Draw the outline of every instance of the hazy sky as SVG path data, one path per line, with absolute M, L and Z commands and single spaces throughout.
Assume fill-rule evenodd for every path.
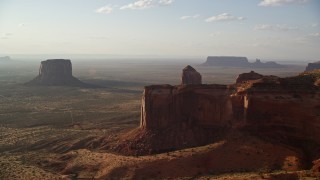
M 320 59 L 320 0 L 314 0 L 0 0 L 0 54 L 4 55 L 21 54 L 102 54 L 125 55 L 160 55 L 166 57 L 181 56 L 234 55 L 262 58 L 301 59 L 305 60 Z

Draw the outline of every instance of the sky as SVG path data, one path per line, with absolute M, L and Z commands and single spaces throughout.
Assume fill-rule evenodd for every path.
M 188 57 L 200 57 L 212 55 L 222 56 L 226 55 L 235 56 L 245 56 L 251 58 L 301 60 L 320 60 L 320 0 L 314 0 L 169 0 L 0 0 L 0 55 L 29 54 L 97 54 L 135 56 Z

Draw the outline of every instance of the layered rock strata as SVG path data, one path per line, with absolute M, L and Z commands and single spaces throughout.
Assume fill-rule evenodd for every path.
M 149 86 L 145 88 L 142 101 L 141 122 L 140 128 L 152 130 L 153 129 L 164 129 L 168 128 L 174 124 L 181 124 L 182 126 L 195 125 L 205 126 L 209 127 L 214 126 L 227 126 L 232 119 L 232 103 L 229 97 L 232 92 L 226 85 L 205 85 L 183 86 L 175 86 L 165 85 L 163 86 Z
M 197 85 L 179 86 L 161 85 L 147 86 L 144 91 L 142 102 L 140 127 L 126 144 L 120 148 L 130 149 L 133 151 L 138 150 L 141 154 L 146 153 L 151 153 L 202 145 L 215 141 L 230 131 L 235 129 L 242 130 L 296 146 L 302 143 L 302 147 L 309 141 L 313 148 L 315 144 L 320 146 L 320 88 L 314 84 L 320 80 L 320 71 L 313 72 L 300 74 L 299 76 L 287 78 L 281 78 L 274 76 L 263 76 L 261 79 L 240 81 L 236 84 L 227 86 L 225 85 Z M 238 77 L 247 77 L 243 74 Z

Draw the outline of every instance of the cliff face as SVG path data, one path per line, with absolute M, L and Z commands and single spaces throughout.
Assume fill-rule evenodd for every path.
M 221 85 L 183 85 L 179 86 L 161 85 L 153 85 L 145 88 L 142 100 L 140 128 L 134 133 L 129 135 L 128 141 L 119 146 L 119 150 L 128 153 L 128 149 L 136 154 L 146 154 L 163 152 L 178 149 L 203 145 L 213 142 L 221 137 L 227 130 L 230 126 L 230 122 L 232 119 L 232 100 L 228 98 L 232 91 L 227 86 Z
M 320 69 L 320 61 L 312 63 L 308 63 L 308 66 L 307 66 L 305 71 L 310 71 L 318 69 Z
M 237 92 L 233 95 L 243 97 L 240 103 L 244 105 L 243 116 L 244 123 L 247 129 L 252 131 L 258 134 L 262 134 L 280 140 L 284 140 L 285 142 L 294 141 L 309 140 L 320 144 L 320 87 L 315 86 L 315 82 L 320 78 L 320 72 L 315 71 L 308 73 L 303 73 L 296 77 L 280 78 L 273 76 L 265 76 L 260 79 L 244 83 L 238 86 Z
M 320 144 L 320 93 L 309 92 L 297 92 L 279 91 L 271 92 L 263 91 L 264 92 L 254 91 L 254 93 L 245 95 L 244 100 L 244 121 L 248 129 L 256 133 L 264 135 L 285 141 L 288 140 L 310 140 Z
M 320 91 L 300 91 L 302 90 L 293 91 L 289 89 L 280 89 L 265 88 L 261 89 L 254 86 L 241 92 L 232 94 L 235 90 L 219 85 L 203 85 L 201 86 L 184 87 L 174 86 L 150 86 L 145 88 L 142 105 L 141 128 L 149 130 L 159 130 L 169 128 L 174 125 L 179 124 L 186 127 L 191 126 L 199 126 L 207 128 L 229 127 L 233 124 L 240 121 L 252 130 L 272 136 L 285 136 L 291 138 L 297 138 L 301 139 L 306 138 L 320 143 Z
M 42 61 L 39 70 L 39 74 L 35 79 L 25 84 L 30 85 L 37 85 L 56 86 L 76 86 L 89 87 L 89 85 L 82 82 L 76 78 L 72 76 L 72 65 L 70 60 L 60 59 L 54 59 L 50 60 Z
M 148 129 L 164 129 L 176 124 L 180 124 L 184 126 L 194 125 L 199 126 L 204 126 L 208 127 L 212 126 L 221 127 L 228 125 L 232 119 L 232 103 L 229 97 L 232 91 L 224 85 L 203 85 L 181 86 L 172 86 L 169 85 L 165 86 L 149 86 L 145 88 L 142 101 L 142 105 L 141 128 Z
M 306 141 L 320 146 L 320 88 L 314 85 L 320 78 L 320 72 L 303 73 L 297 77 L 285 78 L 281 78 L 273 76 L 263 76 L 262 78 L 254 80 L 247 80 L 234 85 L 227 86 L 223 85 L 186 85 L 178 86 L 162 85 L 145 87 L 142 101 L 141 114 L 141 122 L 138 135 L 134 137 L 131 148 L 136 149 L 144 149 L 144 145 L 148 145 L 149 152 L 162 152 L 162 151 L 202 145 L 215 141 L 231 130 L 240 129 L 254 134 L 263 136 L 296 146 L 303 146 Z M 247 75 L 239 75 L 242 77 Z
M 208 66 L 227 67 L 238 67 L 257 68 L 280 68 L 284 66 L 276 63 L 277 62 L 271 62 L 273 61 L 262 63 L 258 58 L 254 63 L 250 63 L 246 57 L 242 57 L 224 56 L 210 56 L 206 59 L 208 60 L 202 64 Z

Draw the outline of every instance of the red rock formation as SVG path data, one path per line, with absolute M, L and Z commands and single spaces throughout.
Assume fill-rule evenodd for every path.
M 320 76 L 320 72 L 311 72 L 302 74 L 296 77 L 286 78 L 281 78 L 273 76 L 265 76 L 257 80 L 248 81 L 235 86 L 213 85 L 173 86 L 168 85 L 150 86 L 146 87 L 142 98 L 141 122 L 140 127 L 136 134 L 131 136 L 134 140 L 128 143 L 131 149 L 136 150 L 144 149 L 141 153 L 152 152 L 157 152 L 201 145 L 215 141 L 225 133 L 232 129 L 240 129 L 296 146 L 308 146 L 307 141 L 310 145 L 316 144 L 320 146 L 320 88 L 314 85 L 315 81 Z M 313 153 L 310 147 L 308 152 Z
M 199 85 L 190 87 L 188 86 L 175 86 L 165 85 L 163 86 L 151 86 L 145 87 L 142 104 L 141 128 L 152 129 L 162 129 L 170 127 L 173 124 L 179 123 L 184 124 L 193 124 L 209 126 L 223 126 L 229 122 L 232 118 L 232 104 L 229 96 L 231 92 L 225 85 Z
M 182 83 L 183 85 L 196 84 L 202 84 L 202 79 L 201 74 L 194 69 L 194 68 L 189 65 L 187 66 L 183 69 L 182 76 Z
M 305 73 L 295 77 L 285 78 L 280 78 L 272 76 L 267 76 L 255 81 L 253 81 L 238 87 L 238 90 L 235 96 L 242 96 L 243 98 L 244 109 L 243 113 L 245 124 L 250 129 L 259 133 L 274 137 L 279 140 L 283 137 L 284 141 L 289 140 L 309 140 L 320 144 L 320 122 L 320 89 L 314 85 L 315 78 L 313 77 L 317 76 L 317 72 L 313 73 L 315 74 Z
M 232 92 L 231 89 L 224 85 L 202 85 L 184 86 L 157 85 L 145 87 L 142 103 L 140 130 L 134 134 L 129 136 L 135 138 L 133 143 L 126 142 L 126 146 L 130 146 L 130 149 L 141 151 L 140 153 L 161 152 L 168 150 L 178 149 L 206 144 L 212 142 L 223 134 L 225 130 L 229 127 L 232 119 L 232 102 L 229 96 Z
M 276 138 L 285 141 L 289 139 L 302 140 L 310 140 L 319 143 L 320 131 L 319 115 L 320 111 L 320 94 L 318 93 L 278 91 L 269 92 L 267 91 L 259 91 L 257 90 L 252 93 L 244 94 L 244 118 L 246 126 L 255 133 L 261 134 Z
M 314 165 L 312 168 L 312 169 L 314 176 L 318 177 L 319 179 L 320 175 L 320 159 L 313 161 L 313 165 Z
M 246 81 L 253 80 L 261 79 L 264 76 L 253 71 L 250 71 L 252 72 L 240 74 L 237 78 L 236 81 L 236 83 L 241 83 Z

